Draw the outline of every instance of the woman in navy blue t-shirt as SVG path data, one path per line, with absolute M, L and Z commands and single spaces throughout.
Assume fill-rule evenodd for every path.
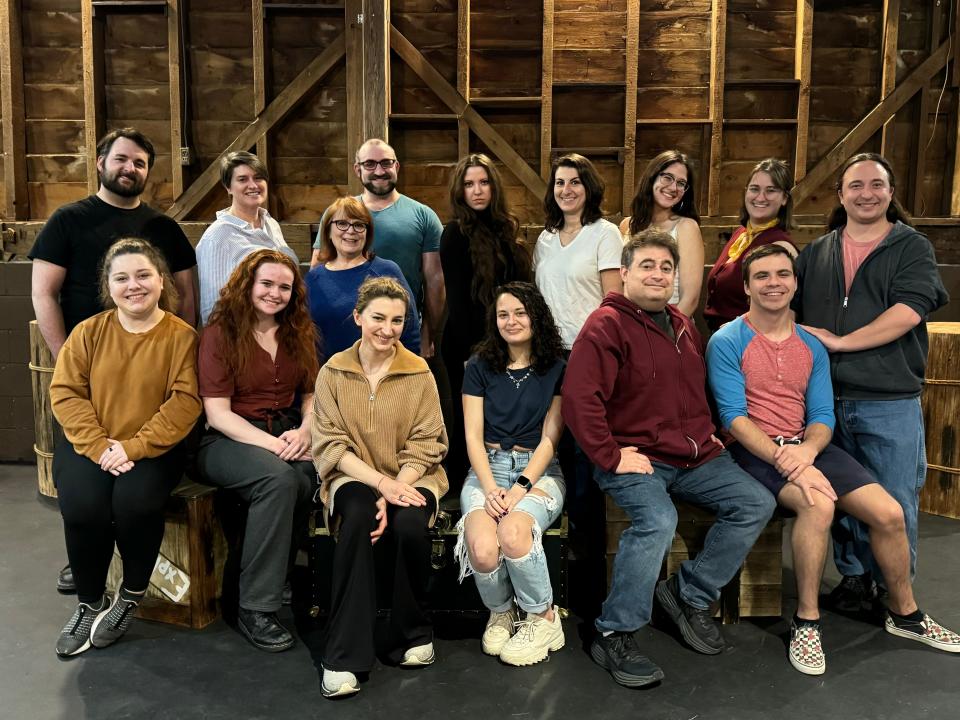
M 510 282 L 498 288 L 488 315 L 487 334 L 466 366 L 463 387 L 463 404 L 467 449 L 471 465 L 461 493 L 461 518 L 456 552 L 463 576 L 473 573 L 483 601 L 491 612 L 482 640 L 483 651 L 513 665 L 531 665 L 565 645 L 540 536 L 562 513 L 565 486 L 555 452 L 563 427 L 560 409 L 560 393 L 565 363 L 559 331 L 540 291 L 530 282 Z M 519 610 L 525 617 L 518 623 Z

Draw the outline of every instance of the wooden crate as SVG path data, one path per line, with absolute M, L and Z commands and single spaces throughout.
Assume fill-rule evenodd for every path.
M 721 592 L 721 597 L 715 615 L 722 617 L 723 623 L 735 623 L 742 617 L 779 617 L 782 611 L 782 540 L 783 520 L 776 514 L 761 533 L 738 574 Z M 704 539 L 715 517 L 704 509 L 677 501 L 678 522 L 675 537 L 661 570 L 661 578 L 677 572 L 682 562 L 695 556 L 703 546 Z M 622 533 L 630 524 L 628 516 L 606 495 L 606 559 L 608 588 L 612 580 L 613 563 Z
M 227 553 L 227 544 L 214 511 L 214 498 L 217 488 L 196 483 L 185 478 L 174 490 L 168 503 L 165 516 L 165 532 L 157 562 L 145 599 L 140 604 L 136 615 L 140 618 L 198 629 L 207 626 L 220 616 L 218 603 Z M 114 590 L 118 587 L 122 576 L 121 562 L 116 550 L 109 570 L 107 585 Z

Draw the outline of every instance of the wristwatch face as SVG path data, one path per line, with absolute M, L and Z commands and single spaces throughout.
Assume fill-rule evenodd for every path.
M 515 482 L 515 484 L 520 486 L 527 490 L 528 490 L 532 487 L 532 483 L 529 479 L 523 476 L 519 476 Z

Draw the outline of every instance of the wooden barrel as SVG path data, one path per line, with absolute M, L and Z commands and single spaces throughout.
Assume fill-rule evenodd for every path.
M 31 384 L 33 397 L 35 438 L 34 451 L 36 456 L 38 475 L 38 488 L 41 495 L 55 499 L 57 495 L 53 480 L 52 465 L 55 436 L 54 428 L 55 421 L 51 408 L 49 391 L 54 369 L 53 357 L 41 333 L 36 320 L 29 322 Z
M 925 484 L 920 496 L 920 509 L 925 512 L 960 519 L 960 433 L 957 428 L 960 415 L 960 322 L 934 322 L 927 324 L 929 339 L 929 353 L 922 399 L 928 469 Z

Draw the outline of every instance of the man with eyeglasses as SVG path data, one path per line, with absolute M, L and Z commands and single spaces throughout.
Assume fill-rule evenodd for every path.
M 374 251 L 378 256 L 397 262 L 412 291 L 415 301 L 422 314 L 420 354 L 428 358 L 434 355 L 435 334 L 442 317 L 445 303 L 445 287 L 439 256 L 439 243 L 443 228 L 438 216 L 431 208 L 397 191 L 396 187 L 400 165 L 393 148 L 382 140 L 374 138 L 366 140 L 356 152 L 354 171 L 361 181 L 364 191 L 358 198 L 370 212 L 374 221 Z M 311 268 L 319 262 L 320 240 L 318 232 L 311 261 Z

